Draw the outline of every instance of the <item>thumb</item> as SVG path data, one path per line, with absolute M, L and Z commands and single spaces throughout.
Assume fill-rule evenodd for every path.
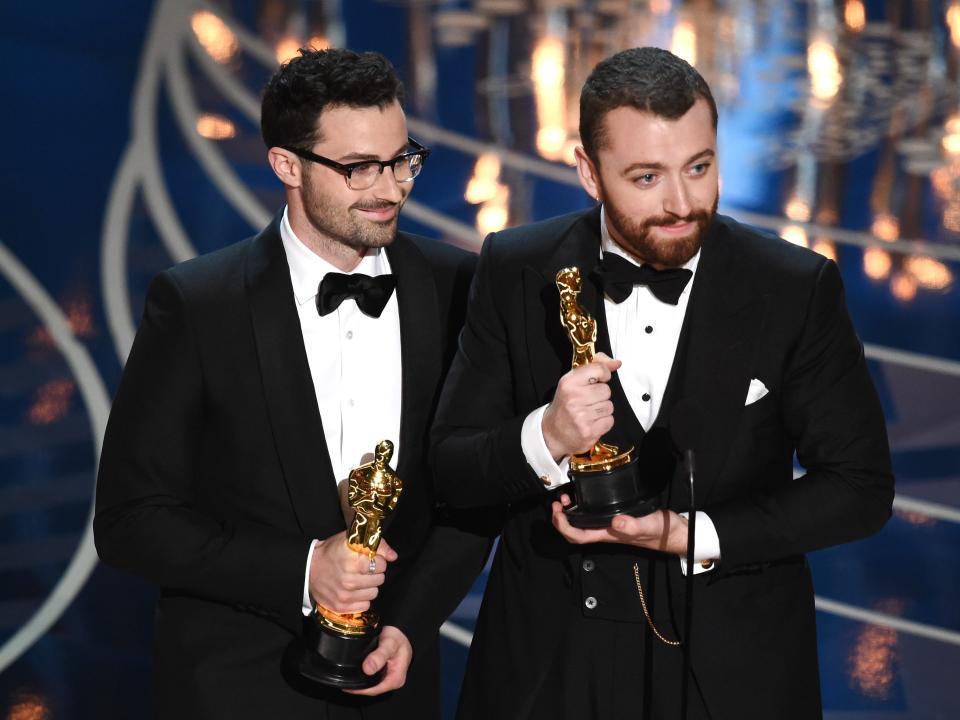
M 377 552 L 385 557 L 390 562 L 395 562 L 398 558 L 398 554 L 388 543 L 385 538 L 381 538 L 381 540 Z
M 594 356 L 593 362 L 601 363 L 605 368 L 611 372 L 615 371 L 621 367 L 622 361 L 610 357 L 602 352 L 597 352 Z
M 637 520 L 631 516 L 623 515 L 619 515 L 614 517 L 611 523 L 611 527 L 615 532 L 623 534 L 629 534 L 634 530 L 634 526 Z
M 386 665 L 387 661 L 395 651 L 395 641 L 390 638 L 384 638 L 381 634 L 380 643 L 377 648 L 364 659 L 362 666 L 363 671 L 369 675 L 373 675 Z

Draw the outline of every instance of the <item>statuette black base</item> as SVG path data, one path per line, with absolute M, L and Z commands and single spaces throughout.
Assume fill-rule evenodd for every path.
M 288 669 L 306 683 L 344 689 L 361 689 L 371 687 L 382 681 L 387 668 L 368 676 L 362 669 L 362 663 L 369 653 L 377 648 L 381 628 L 372 627 L 362 635 L 346 635 L 338 633 L 322 625 L 313 614 L 306 619 L 304 633 L 287 648 L 284 661 Z
M 583 529 L 608 527 L 613 517 L 619 514 L 641 517 L 660 509 L 659 496 L 665 488 L 668 476 L 657 472 L 655 477 L 643 477 L 640 472 L 638 458 L 634 457 L 629 463 L 605 472 L 569 472 L 573 487 L 573 504 L 565 508 L 564 512 L 572 526 Z

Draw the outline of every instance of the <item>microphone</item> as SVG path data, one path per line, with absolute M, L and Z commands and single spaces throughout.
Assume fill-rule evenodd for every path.
M 694 488 L 695 464 L 694 448 L 699 445 L 704 423 L 704 414 L 701 406 L 695 400 L 684 398 L 677 402 L 671 414 L 670 423 L 670 433 L 677 451 L 681 453 L 683 469 L 689 480 L 689 490 L 690 500 L 688 518 L 685 595 L 685 635 L 683 643 L 683 662 L 681 684 L 681 719 L 686 720 L 688 703 L 692 634 L 694 549 L 696 516 Z
M 676 450 L 682 454 L 684 461 L 684 471 L 690 473 L 693 469 L 693 451 L 699 445 L 703 430 L 704 420 L 704 414 L 701 406 L 697 401 L 687 398 L 683 398 L 677 402 L 672 411 L 670 419 L 670 434 L 675 446 Z

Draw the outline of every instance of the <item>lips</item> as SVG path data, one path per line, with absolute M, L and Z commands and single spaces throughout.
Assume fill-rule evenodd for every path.
M 696 227 L 696 223 L 691 221 L 687 222 L 657 225 L 655 227 L 662 232 L 668 235 L 685 235 L 692 231 Z
M 389 205 L 389 206 L 377 208 L 365 208 L 359 207 L 354 209 L 363 216 L 375 222 L 388 222 L 393 220 L 397 214 L 397 205 Z

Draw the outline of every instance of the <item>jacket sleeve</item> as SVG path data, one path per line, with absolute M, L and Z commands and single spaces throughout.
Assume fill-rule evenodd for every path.
M 105 562 L 158 583 L 164 590 L 192 594 L 272 618 L 295 630 L 302 621 L 300 610 L 305 566 L 310 539 L 276 528 L 239 519 L 222 519 L 202 510 L 198 500 L 206 483 L 198 455 L 206 434 L 203 374 L 196 335 L 185 296 L 173 276 L 165 272 L 155 279 L 147 293 L 144 317 L 128 359 L 107 426 L 98 475 L 94 535 L 98 553 Z
M 707 509 L 720 539 L 722 563 L 726 567 L 765 562 L 862 538 L 879 530 L 891 515 L 894 485 L 883 413 L 867 368 L 861 343 L 857 339 L 845 305 L 840 275 L 833 261 L 824 261 L 812 288 L 802 332 L 786 361 L 780 416 L 806 475 L 789 482 L 765 485 Z
M 546 492 L 526 462 L 520 439 L 525 414 L 519 413 L 514 400 L 515 372 L 529 372 L 528 368 L 516 367 L 511 358 L 506 318 L 498 305 L 518 291 L 519 278 L 513 274 L 499 275 L 495 258 L 496 234 L 485 240 L 471 288 L 465 323 L 453 363 L 442 392 L 433 432 L 433 453 L 439 498 L 454 507 L 501 505 Z

